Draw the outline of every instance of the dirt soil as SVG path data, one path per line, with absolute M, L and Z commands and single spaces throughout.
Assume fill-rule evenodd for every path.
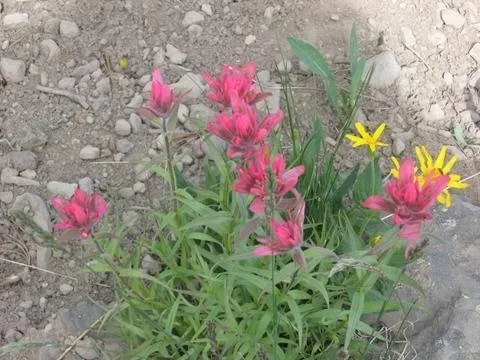
M 56 275 L 0 260 L 0 345 L 22 340 L 58 341 L 62 350 L 86 324 L 80 324 L 71 331 L 57 318 L 64 316 L 66 309 L 76 309 L 80 301 L 92 299 L 107 306 L 113 299 L 106 278 L 78 274 L 85 260 L 81 244 L 70 243 L 68 253 L 43 254 L 32 235 L 18 227 L 8 213 L 14 204 L 22 210 L 29 209 L 44 219 L 47 229 L 54 216 L 44 205 L 53 194 L 68 195 L 77 187 L 105 192 L 125 221 L 135 221 L 133 206 L 152 206 L 161 204 L 164 194 L 160 180 L 139 161 L 157 161 L 163 157 L 160 130 L 141 120 L 134 112 L 147 100 L 152 66 L 160 68 L 168 82 L 176 83 L 176 89 L 195 88 L 185 99 L 184 116 L 179 118 L 177 132 L 182 140 L 176 142 L 178 165 L 189 177 L 197 174 L 204 154 L 202 140 L 194 136 L 196 119 L 206 121 L 214 113 L 200 97 L 203 86 L 198 76 L 202 71 L 217 72 L 222 64 L 240 64 L 254 60 L 262 74 L 262 85 L 274 94 L 270 109 L 283 104 L 276 66 L 283 58 L 292 62 L 288 68 L 298 100 L 298 114 L 305 123 L 310 120 L 312 104 L 319 105 L 316 112 L 328 121 L 320 86 L 291 53 L 286 38 L 292 35 L 316 45 L 330 62 L 340 79 L 345 77 L 349 34 L 353 24 L 357 26 L 360 51 L 367 59 L 390 50 L 393 57 L 383 69 L 378 65 L 379 84 L 368 91 L 362 106 L 363 115 L 358 117 L 371 129 L 385 120 L 388 127 L 383 140 L 396 141 L 393 148 L 384 148 L 384 170 L 388 171 L 390 155 L 414 155 L 414 145 L 425 144 L 436 153 L 444 143 L 459 159 L 456 171 L 465 177 L 480 171 L 479 150 L 474 143 L 480 141 L 478 83 L 480 58 L 480 5 L 479 1 L 377 0 L 354 1 L 350 0 L 200 0 L 129 0 L 107 1 L 77 0 L 0 0 L 0 167 L 2 171 L 0 190 L 0 257 L 4 259 L 47 268 Z M 44 348 L 34 349 L 10 359 L 56 359 L 61 353 Z M 480 179 L 475 177 L 465 195 L 473 202 L 480 202 Z M 86 354 L 77 348 L 65 358 L 86 359 L 96 354 Z M 460 143 L 454 135 L 454 128 L 462 132 L 468 144 Z M 352 166 L 348 159 L 353 150 L 345 149 L 345 167 Z M 119 63 L 122 58 L 129 61 L 123 68 Z M 332 130 L 329 135 L 333 140 L 338 135 Z

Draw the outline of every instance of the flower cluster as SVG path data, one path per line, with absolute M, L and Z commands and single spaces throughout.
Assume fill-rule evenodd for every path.
M 256 238 L 261 245 L 251 252 L 256 256 L 272 256 L 292 251 L 294 260 L 306 270 L 306 265 L 301 249 L 305 208 L 305 203 L 295 188 L 299 178 L 304 172 L 304 167 L 300 165 L 288 170 L 283 154 L 272 155 L 267 141 L 271 132 L 283 120 L 283 113 L 280 109 L 276 113 L 260 117 L 253 105 L 270 94 L 257 91 L 254 81 L 256 67 L 254 63 L 249 63 L 242 67 L 224 66 L 219 77 L 213 77 L 207 74 L 202 74 L 210 89 L 207 97 L 219 105 L 222 111 L 207 124 L 207 131 L 227 142 L 227 154 L 229 158 L 238 160 L 236 167 L 236 181 L 233 186 L 234 191 L 254 196 L 249 208 L 255 215 L 264 217 L 269 226 L 266 236 Z M 275 215 L 284 213 L 284 219 L 278 220 Z

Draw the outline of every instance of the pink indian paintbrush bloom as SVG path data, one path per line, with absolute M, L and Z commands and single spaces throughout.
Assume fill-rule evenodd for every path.
M 272 236 L 270 237 L 260 237 L 256 240 L 263 245 L 253 249 L 252 254 L 259 257 L 268 256 L 273 256 L 293 251 L 293 258 L 306 272 L 307 268 L 306 262 L 301 249 L 301 245 L 303 241 L 303 228 L 305 209 L 305 201 L 298 199 L 297 205 L 293 210 L 288 212 L 288 216 L 287 220 L 283 221 L 272 219 L 270 223 Z
M 151 95 L 146 107 L 140 109 L 140 115 L 146 115 L 144 110 L 148 110 L 156 116 L 159 117 L 167 114 L 171 111 L 175 104 L 177 98 L 171 89 L 169 85 L 164 83 L 161 72 L 155 68 L 152 72 L 152 76 Z
M 251 105 L 261 100 L 270 95 L 270 93 L 257 91 L 254 81 L 254 77 L 256 72 L 256 63 L 250 62 L 239 68 L 234 65 L 224 65 L 218 78 L 213 77 L 206 72 L 202 73 L 202 77 L 206 81 L 210 88 L 210 92 L 208 92 L 206 96 L 212 101 L 220 104 L 223 109 L 231 106 L 231 100 L 232 94 L 236 94 L 247 103 Z
M 250 158 L 264 143 L 269 134 L 283 119 L 283 110 L 278 110 L 275 114 L 267 115 L 260 121 L 258 121 L 257 113 L 254 107 L 249 105 L 237 95 L 233 93 L 232 98 L 232 114 L 220 113 L 212 120 L 208 122 L 207 129 L 210 133 L 228 142 L 227 154 L 229 158 L 241 156 L 245 159 Z
M 81 238 L 86 239 L 91 235 L 92 228 L 103 216 L 107 209 L 107 202 L 97 193 L 91 194 L 84 192 L 77 188 L 71 199 L 67 200 L 59 197 L 54 197 L 50 200 L 52 205 L 58 213 L 58 220 L 54 227 L 59 230 L 77 230 Z
M 277 202 L 280 202 L 283 196 L 294 189 L 300 176 L 304 173 L 305 169 L 302 164 L 291 169 L 287 170 L 285 160 L 282 154 L 277 154 L 271 162 L 268 148 L 266 146 L 256 152 L 254 156 L 248 161 L 245 167 L 238 166 L 237 171 L 237 180 L 232 189 L 237 192 L 254 195 L 255 197 L 249 208 L 253 213 L 263 213 L 265 206 L 265 201 L 269 191 L 269 174 L 273 174 L 273 179 L 274 187 L 273 191 Z
M 407 257 L 409 252 L 415 245 L 420 236 L 421 222 L 432 218 L 431 212 L 431 208 L 434 204 L 437 197 L 446 187 L 449 181 L 449 176 L 447 175 L 426 178 L 423 186 L 420 185 L 415 174 L 414 160 L 407 158 L 401 164 L 399 170 L 399 177 L 391 179 L 385 186 L 385 191 L 388 196 L 371 196 L 361 203 L 363 206 L 378 212 L 385 212 L 393 214 L 393 220 L 394 224 L 400 227 L 399 236 L 409 240 L 405 253 Z

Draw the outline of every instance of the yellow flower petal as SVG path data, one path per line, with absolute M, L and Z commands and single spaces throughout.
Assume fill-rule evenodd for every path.
M 421 146 L 421 149 L 426 160 L 426 164 L 428 168 L 433 168 L 433 159 L 432 157 L 425 146 Z
M 451 169 L 452 169 L 455 164 L 457 160 L 457 158 L 456 156 L 452 156 L 452 157 L 443 168 L 442 170 L 444 174 L 448 174 Z
M 348 134 L 344 136 L 353 142 L 352 146 L 357 147 L 355 146 L 366 145 L 367 143 L 368 142 L 364 139 L 351 134 Z M 358 145 L 355 145 L 356 144 Z
M 372 137 L 374 141 L 377 141 L 382 134 L 385 129 L 386 125 L 386 123 L 382 123 L 375 131 Z
M 437 158 L 432 166 L 438 169 L 442 169 L 443 165 L 444 165 L 447 149 L 447 147 L 446 146 L 442 146 L 442 147 Z
M 367 133 L 365 128 L 362 123 L 356 121 L 355 126 L 358 132 L 361 136 L 363 138 L 368 141 L 369 138 L 370 140 L 370 135 Z
M 419 146 L 415 147 L 415 150 L 417 158 L 420 164 L 420 169 L 423 175 L 424 174 L 427 172 L 427 165 L 421 149 Z

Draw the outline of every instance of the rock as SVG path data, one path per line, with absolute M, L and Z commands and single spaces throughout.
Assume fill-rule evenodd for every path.
M 22 339 L 23 337 L 22 333 L 17 330 L 13 329 L 8 329 L 5 333 L 4 338 L 7 342 L 8 343 L 16 342 Z
M 14 195 L 13 192 L 9 191 L 4 191 L 0 192 L 0 201 L 6 204 L 12 203 Z
M 199 37 L 202 35 L 203 31 L 203 27 L 197 24 L 192 24 L 194 25 L 189 26 L 187 30 L 189 33 L 195 37 Z
M 185 105 L 181 103 L 180 103 L 178 107 L 177 114 L 177 118 L 179 122 L 183 124 L 187 121 L 189 114 L 190 111 L 188 107 Z
M 204 21 L 205 19 L 204 15 L 196 11 L 188 11 L 185 15 L 181 25 L 184 27 L 188 27 L 191 25 L 200 23 Z
M 150 167 L 151 165 L 151 159 L 147 157 L 142 159 L 142 161 L 134 166 L 134 171 L 136 175 L 136 180 L 142 182 L 148 180 L 153 174 L 153 172 Z
M 23 26 L 28 24 L 29 22 L 29 17 L 27 13 L 12 13 L 4 16 L 3 21 L 3 26 L 7 29 L 11 29 Z
M 408 46 L 412 46 L 416 44 L 416 40 L 410 27 L 403 27 L 401 28 L 403 39 L 404 44 Z
M 40 186 L 40 183 L 34 180 L 29 179 L 18 176 L 18 171 L 15 169 L 9 168 L 7 167 L 2 170 L 0 177 L 0 182 L 3 184 L 8 184 L 20 186 Z
M 98 358 L 99 356 L 98 352 L 96 350 L 97 345 L 93 339 L 89 337 L 85 337 L 83 340 L 79 340 L 76 345 L 75 347 L 75 351 L 82 359 L 89 360 L 93 360 Z
M 424 118 L 427 123 L 427 124 L 432 125 L 441 121 L 445 118 L 445 114 L 440 105 L 435 103 L 431 105 L 429 111 L 424 114 Z
M 63 336 L 77 336 L 89 328 L 91 324 L 101 316 L 105 312 L 98 305 L 84 301 L 82 301 L 70 308 L 62 308 L 58 310 L 54 325 L 54 329 Z
M 61 51 L 60 48 L 54 40 L 50 39 L 44 39 L 40 44 L 40 53 L 47 58 L 48 62 L 56 59 L 60 56 Z
M 153 59 L 153 63 L 154 67 L 159 67 L 165 64 L 165 52 L 161 47 L 154 55 Z
M 141 130 L 142 126 L 142 122 L 141 118 L 138 114 L 134 113 L 131 113 L 128 121 L 130 125 L 131 129 L 133 133 L 139 133 Z
M 22 60 L 18 60 L 4 57 L 0 59 L 0 72 L 2 76 L 3 74 L 4 79 L 8 82 L 18 83 L 23 81 L 25 76 L 26 70 L 26 63 Z
M 469 52 L 469 54 L 480 66 L 480 43 L 475 43 L 472 47 Z
M 142 194 L 146 192 L 146 185 L 142 182 L 137 182 L 133 185 L 133 189 L 134 193 L 138 193 Z
M 171 89 L 177 94 L 186 94 L 182 97 L 182 101 L 186 104 L 191 104 L 195 102 L 202 94 L 205 88 L 202 84 L 202 80 L 200 76 L 196 74 L 189 72 L 182 76 L 178 82 L 171 84 Z
M 264 17 L 267 19 L 271 19 L 273 17 L 275 10 L 276 9 L 272 6 L 270 6 L 266 8 L 264 12 Z
M 272 113 L 277 111 L 280 109 L 281 89 L 281 85 L 274 83 L 270 83 L 266 84 L 263 84 L 263 91 L 267 91 L 271 93 L 271 95 L 256 104 L 257 109 L 263 112 L 268 112 Z
M 139 216 L 136 211 L 130 210 L 126 211 L 122 214 L 122 225 L 127 228 L 131 228 L 132 227 L 136 224 L 139 219 Z
M 406 146 L 404 142 L 400 139 L 395 139 L 393 142 L 392 149 L 393 155 L 397 156 L 401 155 L 406 148 Z
M 127 187 L 123 188 L 122 187 L 119 191 L 119 195 L 123 198 L 127 199 L 133 197 L 135 195 L 135 191 L 131 188 Z
M 201 5 L 201 11 L 202 11 L 209 16 L 213 16 L 213 10 L 211 5 L 207 3 Z
M 99 158 L 100 154 L 100 149 L 91 145 L 87 145 L 80 150 L 80 154 L 79 155 L 82 160 L 94 160 Z
M 256 77 L 258 81 L 262 86 L 270 82 L 271 77 L 270 72 L 269 70 L 262 70 L 257 72 Z
M 56 18 L 49 18 L 45 23 L 43 27 L 44 32 L 48 34 L 57 35 L 59 32 L 60 20 Z
M 78 187 L 78 184 L 74 183 L 68 183 L 53 181 L 49 181 L 47 184 L 47 188 L 52 194 L 67 198 L 71 198 Z
M 30 179 L 32 180 L 36 178 L 37 176 L 36 172 L 34 170 L 26 169 L 20 173 L 20 176 L 25 178 Z
M 127 136 L 131 134 L 132 129 L 130 124 L 127 120 L 123 119 L 119 119 L 116 121 L 115 128 L 115 133 L 120 136 Z
M 134 149 L 135 145 L 131 142 L 126 139 L 122 138 L 124 139 L 118 139 L 116 142 L 116 148 L 118 152 L 125 154 L 129 153 Z
M 73 291 L 73 286 L 72 286 L 69 284 L 68 284 L 65 283 L 60 285 L 59 289 L 62 295 L 66 295 L 65 296 L 69 294 Z
M 356 121 L 354 122 L 359 122 L 363 124 L 366 124 L 367 120 L 368 121 L 367 117 L 361 108 L 358 108 L 357 112 L 356 112 L 354 120 Z M 353 121 L 352 124 L 353 125 L 354 125 Z
M 256 40 L 256 36 L 251 34 L 249 35 L 247 35 L 244 42 L 246 46 L 247 45 L 252 45 Z
M 61 349 L 57 348 L 52 345 L 47 345 L 39 348 L 38 355 L 38 360 L 54 360 L 58 359 L 61 355 L 63 351 Z
M 291 61 L 287 59 L 283 59 L 283 60 L 277 63 L 276 66 L 279 72 L 284 73 L 289 73 L 292 69 L 292 65 Z
M 450 87 L 453 85 L 453 75 L 451 73 L 447 72 L 445 72 L 442 77 L 446 85 Z
M 83 191 L 89 193 L 93 193 L 94 189 L 94 183 L 92 179 L 88 177 L 84 177 L 78 181 L 79 188 Z
M 58 82 L 58 86 L 60 89 L 64 89 L 69 90 L 73 89 L 75 85 L 76 79 L 75 77 L 64 77 Z
M 37 156 L 33 152 L 27 151 L 15 151 L 8 153 L 9 164 L 18 171 L 22 171 L 28 169 L 33 169 L 33 170 L 37 168 Z
M 411 130 L 406 132 L 392 133 L 391 136 L 392 140 L 396 140 L 397 139 L 402 141 L 403 142 L 408 142 L 412 140 L 415 136 L 415 135 Z
M 31 300 L 27 300 L 22 302 L 19 304 L 19 308 L 20 307 L 24 309 L 30 309 L 33 305 L 33 301 Z
M 395 58 L 394 53 L 390 51 L 386 51 L 367 60 L 365 67 L 364 74 L 365 79 L 369 72 L 373 70 L 370 82 L 370 86 L 374 88 L 385 88 L 392 85 L 397 80 L 401 73 L 401 67 L 397 62 Z
M 143 97 L 142 95 L 137 93 L 134 96 L 128 104 L 126 105 L 128 108 L 137 109 L 141 107 L 143 102 Z
M 190 107 L 190 116 L 187 121 L 183 124 L 185 128 L 190 131 L 196 131 L 204 126 L 206 122 L 214 118 L 217 113 L 213 110 L 207 106 L 203 104 L 195 104 Z
M 65 20 L 61 20 L 59 25 L 60 35 L 67 38 L 73 38 L 77 37 L 80 33 L 80 30 L 78 26 L 75 22 Z
M 166 44 L 166 55 L 173 64 L 181 65 L 185 62 L 187 58 L 187 54 L 184 53 L 177 48 L 170 44 Z
M 153 258 L 150 254 L 146 254 L 143 258 L 141 264 L 141 268 L 149 274 L 152 275 L 157 275 L 160 270 L 160 265 L 158 261 Z
M 453 27 L 457 29 L 459 29 L 465 24 L 466 20 L 466 19 L 455 10 L 451 9 L 445 9 L 441 10 L 441 16 L 442 20 L 445 24 L 445 25 Z
M 51 248 L 40 246 L 38 244 L 36 252 L 36 266 L 42 269 L 47 269 L 49 266 L 52 257 L 52 253 L 53 253 Z
M 72 72 L 72 76 L 73 76 L 77 78 L 81 78 L 86 75 L 90 74 L 99 69 L 100 65 L 99 61 L 95 59 L 85 64 L 78 67 Z
M 43 297 L 40 297 L 39 302 L 39 306 L 43 311 L 45 308 L 47 303 L 47 299 L 46 298 L 42 296 Z

